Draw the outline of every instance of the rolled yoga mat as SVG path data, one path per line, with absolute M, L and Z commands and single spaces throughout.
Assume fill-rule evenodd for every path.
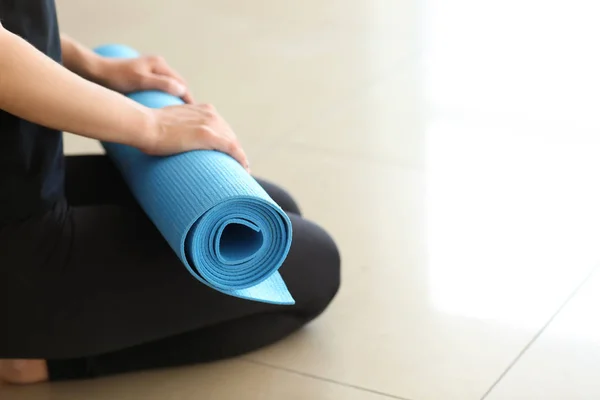
M 102 143 L 108 155 L 117 167 L 138 202 L 192 275 L 201 282 L 216 290 L 235 297 L 269 303 L 289 305 L 294 301 L 278 271 L 290 249 L 292 237 L 291 222 L 286 214 L 268 195 L 254 179 L 233 158 L 220 152 L 206 150 L 189 152 L 167 157 L 156 157 L 147 155 L 132 147 L 111 143 Z M 132 99 L 148 107 L 157 108 L 184 103 L 178 98 L 159 91 L 143 91 L 127 95 Z M 95 49 L 96 53 L 106 57 L 133 58 L 140 56 L 136 51 L 122 45 L 107 45 Z

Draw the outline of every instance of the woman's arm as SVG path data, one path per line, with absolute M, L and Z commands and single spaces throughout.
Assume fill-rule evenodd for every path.
M 153 115 L 150 110 L 119 94 L 88 81 L 69 71 L 40 52 L 21 38 L 0 27 L 0 108 L 23 119 L 58 130 L 62 130 L 105 141 L 121 143 L 141 148 L 152 147 Z
M 193 150 L 206 149 L 219 150 L 232 156 L 248 169 L 248 161 L 233 130 L 211 105 L 185 105 L 168 107 L 160 109 L 149 109 L 119 94 L 80 77 L 44 55 L 24 40 L 6 30 L 0 24 L 0 109 L 29 121 L 58 130 L 62 130 L 104 141 L 119 143 L 136 147 L 150 154 L 167 155 Z

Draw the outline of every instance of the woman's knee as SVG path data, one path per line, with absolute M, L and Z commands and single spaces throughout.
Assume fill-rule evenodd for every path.
M 320 257 L 315 260 L 315 264 L 321 266 L 321 271 L 316 272 L 321 279 L 322 287 L 316 285 L 320 289 L 321 303 L 324 309 L 331 302 L 339 290 L 341 280 L 340 276 L 341 272 L 341 258 L 337 245 L 331 236 L 324 230 L 320 227 L 322 235 L 321 239 L 316 247 L 320 247 Z
M 284 211 L 295 214 L 301 215 L 301 211 L 298 205 L 292 196 L 284 189 L 279 186 L 272 183 L 259 178 L 255 178 L 256 180 L 261 186 L 269 195 Z
M 328 307 L 340 288 L 341 257 L 337 246 L 333 239 L 326 231 L 317 225 L 294 215 L 290 215 L 294 230 L 294 239 L 288 258 L 281 271 L 296 301 L 297 308 L 308 315 L 311 319 L 319 315 Z

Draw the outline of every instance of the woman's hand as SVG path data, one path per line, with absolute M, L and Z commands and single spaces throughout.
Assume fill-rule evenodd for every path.
M 162 57 L 152 56 L 147 56 L 131 59 L 118 59 L 101 57 L 62 32 L 61 37 L 61 45 L 63 56 L 63 63 L 68 69 L 86 79 L 118 92 L 125 93 L 141 90 L 160 90 L 181 98 L 187 103 L 195 103 L 186 84 L 182 77 L 166 63 Z
M 158 56 L 143 56 L 139 58 L 127 59 L 100 58 L 94 79 L 100 84 L 117 92 L 126 93 L 142 90 L 158 90 L 163 91 L 180 98 L 188 104 L 194 103 L 194 100 L 184 80 L 175 70 L 171 68 L 163 58 Z
M 147 146 L 140 149 L 145 152 L 152 155 L 169 155 L 194 150 L 217 150 L 230 155 L 235 159 L 250 173 L 249 162 L 235 134 L 227 122 L 223 119 L 212 105 L 203 104 L 199 105 L 186 105 L 172 106 L 159 109 L 151 109 L 153 119 L 151 136 Z

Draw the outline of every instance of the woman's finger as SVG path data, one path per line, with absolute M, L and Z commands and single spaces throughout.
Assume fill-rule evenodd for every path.
M 238 141 L 228 137 L 217 134 L 212 128 L 206 125 L 204 125 L 201 127 L 204 131 L 209 133 L 211 138 L 210 143 L 211 147 L 215 150 L 220 151 L 224 153 L 229 155 L 239 162 L 249 173 L 250 171 L 249 166 L 249 162 L 245 153 L 241 147 Z
M 178 91 L 179 94 L 175 94 L 169 91 L 167 92 L 181 98 L 186 104 L 195 104 L 195 100 L 187 86 L 183 85 L 183 89 L 179 89 L 182 91 Z M 178 80 L 176 80 L 172 77 L 167 75 L 162 75 L 159 74 L 155 75 L 158 79 L 168 80 L 172 80 L 177 83 L 176 84 L 177 85 L 181 87 L 182 83 Z
M 173 78 L 167 76 L 161 75 L 151 75 L 146 77 L 142 81 L 142 88 L 148 90 L 158 90 L 166 92 L 174 96 L 181 97 L 185 95 L 188 91 L 187 87 L 177 80 Z
M 195 104 L 195 100 L 192 95 L 188 88 L 186 91 L 186 92 L 181 98 L 185 103 L 190 104 Z
M 175 70 L 169 66 L 163 58 L 157 57 L 159 58 L 155 58 L 155 61 L 153 65 L 152 72 L 153 72 L 159 75 L 163 75 L 169 77 L 174 78 L 187 87 L 187 84 L 183 77 Z M 185 93 L 181 97 L 184 102 L 188 104 L 194 104 L 195 100 L 192 95 L 190 90 L 188 88 Z
M 152 71 L 157 74 L 170 76 L 176 79 L 182 83 L 186 85 L 186 82 L 181 75 L 167 64 L 165 60 L 159 57 L 153 64 Z

